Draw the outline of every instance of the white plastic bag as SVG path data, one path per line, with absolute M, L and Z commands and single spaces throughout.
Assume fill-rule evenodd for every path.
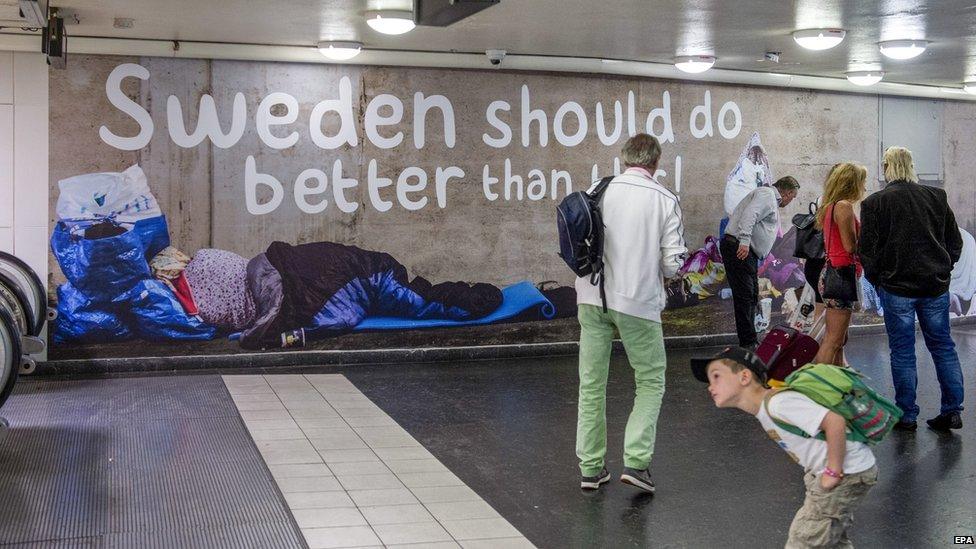
M 56 212 L 59 219 L 91 218 L 99 216 L 116 216 L 117 221 L 134 223 L 138 221 L 162 215 L 158 202 L 150 190 L 145 174 L 139 165 L 134 165 L 121 173 L 109 172 L 78 175 L 59 181 L 60 192 L 56 207 Z
M 736 164 L 727 176 L 723 204 L 726 216 L 731 216 L 735 208 L 745 196 L 758 187 L 773 185 L 773 174 L 758 132 L 754 132 L 740 154 Z

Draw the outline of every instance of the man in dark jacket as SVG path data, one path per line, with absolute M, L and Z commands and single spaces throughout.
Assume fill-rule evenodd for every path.
M 933 359 L 942 394 L 940 415 L 927 421 L 932 429 L 943 431 L 962 428 L 961 415 L 964 393 L 962 371 L 950 332 L 948 291 L 952 268 L 962 252 L 962 239 L 944 190 L 918 184 L 910 150 L 892 146 L 883 155 L 883 169 L 887 183 L 884 189 L 868 197 L 863 203 L 860 251 L 865 276 L 877 288 L 883 309 L 890 350 L 890 359 L 897 404 L 904 414 L 896 428 L 915 430 L 919 408 L 916 404 L 917 375 L 915 349 L 915 320 L 917 316 L 926 345 Z

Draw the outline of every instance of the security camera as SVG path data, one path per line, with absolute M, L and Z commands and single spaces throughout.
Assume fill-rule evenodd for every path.
M 505 57 L 507 52 L 505 50 L 495 49 L 488 49 L 485 53 L 489 60 L 492 65 L 499 65 Z

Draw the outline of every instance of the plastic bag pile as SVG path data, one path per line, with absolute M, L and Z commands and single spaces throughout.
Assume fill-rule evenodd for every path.
M 58 286 L 58 313 L 54 335 L 55 342 L 98 342 L 115 341 L 136 337 L 148 340 L 178 339 L 183 340 L 212 339 L 216 330 L 196 317 L 187 315 L 173 293 L 161 282 L 152 277 L 147 261 L 169 244 L 168 226 L 157 201 L 150 191 L 143 169 L 136 165 L 120 173 L 97 173 L 76 176 L 59 181 L 60 193 L 56 208 L 58 220 L 51 238 L 52 251 L 68 282 Z

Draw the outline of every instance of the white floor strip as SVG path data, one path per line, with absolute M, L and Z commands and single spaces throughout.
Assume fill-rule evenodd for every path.
M 534 548 L 526 538 L 342 375 L 234 375 L 222 377 L 254 440 L 269 467 L 311 549 L 366 547 L 414 548 Z

